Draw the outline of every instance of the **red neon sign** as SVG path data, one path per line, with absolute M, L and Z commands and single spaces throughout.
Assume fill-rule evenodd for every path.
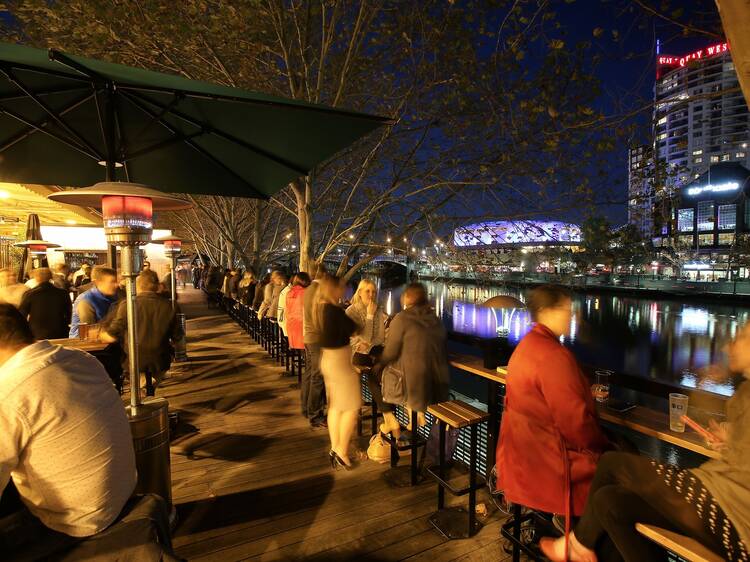
M 658 56 L 657 61 L 657 67 L 667 66 L 672 67 L 685 67 L 689 62 L 718 55 L 730 50 L 727 42 L 713 45 L 693 52 L 684 56 L 662 55 Z

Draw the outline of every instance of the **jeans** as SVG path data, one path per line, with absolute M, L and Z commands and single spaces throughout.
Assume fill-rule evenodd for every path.
M 302 414 L 308 418 L 311 423 L 325 420 L 324 410 L 325 398 L 325 391 L 324 382 L 320 368 L 320 361 L 321 349 L 318 344 L 309 344 L 305 343 L 305 350 L 306 355 L 305 364 L 305 369 L 302 375 L 300 388 L 301 396 Z
M 647 458 L 627 453 L 607 452 L 600 459 L 590 490 L 584 513 L 575 528 L 575 536 L 584 546 L 596 550 L 601 562 L 615 561 L 637 562 L 667 560 L 663 549 L 638 533 L 635 528 L 636 522 L 650 524 L 692 537 L 717 553 L 722 549 L 692 506 L 671 487 L 667 485 Z
M 3 560 L 18 561 L 35 560 L 51 556 L 82 540 L 53 530 L 47 527 L 25 507 L 18 496 L 15 486 L 11 481 L 2 493 L 2 501 L 0 501 L 0 552 Z

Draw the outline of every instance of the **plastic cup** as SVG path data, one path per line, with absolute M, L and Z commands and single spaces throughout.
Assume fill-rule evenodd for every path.
M 605 403 L 608 401 L 610 393 L 610 380 L 612 375 L 612 371 L 602 370 L 597 370 L 595 373 L 595 383 L 592 387 L 592 394 L 596 401 L 600 403 Z
M 671 431 L 677 432 L 681 433 L 685 431 L 685 424 L 682 418 L 683 415 L 687 415 L 688 405 L 688 396 L 680 393 L 669 393 L 669 409 L 670 427 Z

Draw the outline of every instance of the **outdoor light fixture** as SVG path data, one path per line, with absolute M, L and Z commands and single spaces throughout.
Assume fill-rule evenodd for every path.
M 121 247 L 122 265 L 122 275 L 125 279 L 128 326 L 128 360 L 131 390 L 131 415 L 135 415 L 141 403 L 138 352 L 136 331 L 137 323 L 135 301 L 136 293 L 135 278 L 138 274 L 138 247 L 150 242 L 153 226 L 153 212 L 164 210 L 180 210 L 192 207 L 191 203 L 140 184 L 121 182 L 102 182 L 86 188 L 62 191 L 51 194 L 47 198 L 54 201 L 80 206 L 101 208 L 106 239 L 110 243 Z

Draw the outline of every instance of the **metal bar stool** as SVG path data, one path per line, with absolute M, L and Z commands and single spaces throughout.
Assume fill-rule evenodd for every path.
M 453 400 L 429 406 L 428 411 L 439 420 L 439 464 L 428 468 L 427 473 L 438 482 L 437 512 L 430 517 L 429 522 L 448 539 L 467 538 L 473 536 L 482 525 L 476 520 L 476 491 L 485 485 L 485 480 L 480 474 L 478 479 L 477 471 L 478 425 L 489 420 L 490 414 L 459 400 Z M 445 435 L 447 425 L 458 429 L 469 427 L 471 432 L 470 447 L 470 457 L 468 471 L 468 486 L 457 487 L 446 476 Z M 445 508 L 445 489 L 455 496 L 469 494 L 468 511 L 462 508 Z
M 418 453 L 421 448 L 424 456 L 424 449 L 427 441 L 418 434 L 418 411 L 412 411 L 411 416 L 411 436 L 407 439 L 395 439 L 391 433 L 385 435 L 381 433 L 382 439 L 390 445 L 391 457 L 391 468 L 384 473 L 384 478 L 388 484 L 394 487 L 408 487 L 418 485 L 422 480 L 419 468 Z M 411 461 L 409 466 L 398 466 L 399 451 L 411 450 Z

